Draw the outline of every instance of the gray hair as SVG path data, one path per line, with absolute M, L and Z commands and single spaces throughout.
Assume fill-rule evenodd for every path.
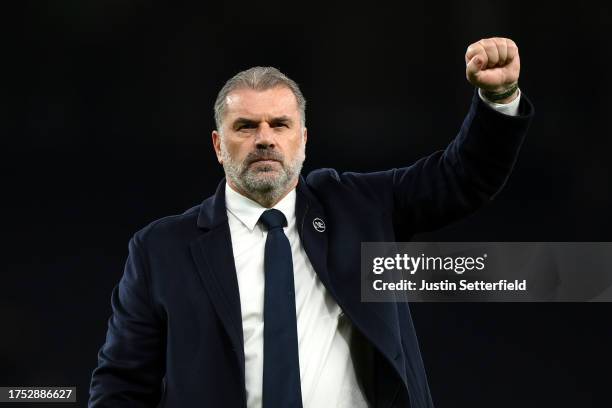
M 214 106 L 214 117 L 217 129 L 220 133 L 222 120 L 226 109 L 226 101 L 228 94 L 235 90 L 245 88 L 261 91 L 267 90 L 279 86 L 286 86 L 292 91 L 296 98 L 301 120 L 301 125 L 304 129 L 306 120 L 305 117 L 306 101 L 299 88 L 296 82 L 289 78 L 276 68 L 272 67 L 264 67 L 256 66 L 238 73 L 228 80 L 218 94 Z

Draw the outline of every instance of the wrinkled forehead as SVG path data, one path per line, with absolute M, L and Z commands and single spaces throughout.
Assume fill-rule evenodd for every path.
M 239 88 L 229 93 L 226 98 L 226 102 L 225 119 L 231 120 L 238 117 L 242 117 L 257 120 L 261 120 L 276 117 L 285 116 L 299 118 L 298 106 L 296 97 L 290 89 L 284 86 L 279 86 L 262 91 L 246 88 Z

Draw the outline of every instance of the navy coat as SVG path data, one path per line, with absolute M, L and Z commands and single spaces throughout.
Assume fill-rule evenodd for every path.
M 360 242 L 407 240 L 414 233 L 439 227 L 472 212 L 493 198 L 505 183 L 512 169 L 534 112 L 532 103 L 522 94 L 518 116 L 512 117 L 501 114 L 483 103 L 475 92 L 470 109 L 457 136 L 445 150 L 433 153 L 408 167 L 373 173 L 338 173 L 331 169 L 316 170 L 300 180 L 297 187 L 296 214 L 301 241 L 318 276 L 354 325 L 356 335 L 351 347 L 357 374 L 373 407 L 429 408 L 433 405 L 408 303 L 364 303 L 360 301 Z M 106 340 L 99 353 L 99 364 L 92 374 L 89 407 L 224 407 L 246 407 L 243 340 L 240 302 L 222 181 L 214 195 L 185 213 L 157 220 L 135 234 L 129 244 L 129 253 L 123 277 L 112 293 L 112 316 L 109 321 Z M 314 218 L 323 220 L 327 228 L 319 233 L 313 226 Z

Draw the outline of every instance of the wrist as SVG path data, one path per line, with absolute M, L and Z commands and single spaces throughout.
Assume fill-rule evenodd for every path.
M 492 91 L 488 91 L 484 89 L 481 89 L 483 97 L 492 102 L 500 104 L 506 104 L 511 102 L 517 98 L 519 93 L 518 88 L 518 82 L 515 82 L 506 88 L 501 90 Z

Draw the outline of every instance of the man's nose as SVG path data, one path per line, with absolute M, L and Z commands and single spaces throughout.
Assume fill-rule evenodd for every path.
M 274 148 L 275 146 L 275 140 L 273 130 L 267 123 L 262 123 L 257 129 L 255 136 L 255 143 L 257 148 L 261 149 Z

